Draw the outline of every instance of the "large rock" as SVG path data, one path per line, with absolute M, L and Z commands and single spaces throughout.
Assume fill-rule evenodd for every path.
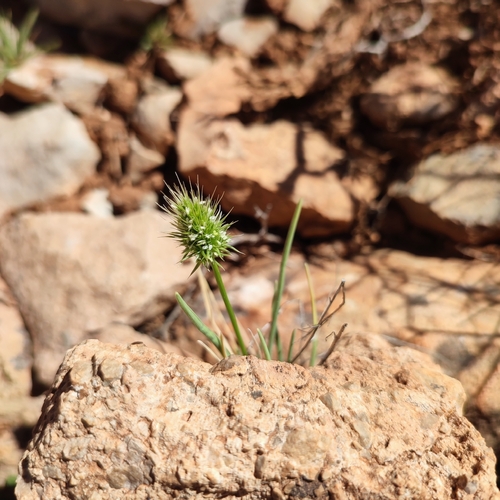
M 301 197 L 304 202 L 304 210 L 299 223 L 299 231 L 305 236 L 323 236 L 348 230 L 354 219 L 354 204 L 349 193 L 342 184 L 333 168 L 344 159 L 344 152 L 330 144 L 320 132 L 300 127 L 285 121 L 279 121 L 269 125 L 258 124 L 245 127 L 236 119 L 200 121 L 197 113 L 188 109 L 181 116 L 178 132 L 179 171 L 195 181 L 198 176 L 207 193 L 216 189 L 224 193 L 221 203 L 225 210 L 233 209 L 235 214 L 254 216 L 256 205 L 265 210 L 270 204 L 269 225 L 274 226 L 287 226 L 290 222 L 295 207 Z
M 477 144 L 467 149 L 447 156 L 439 154 L 435 154 L 424 160 L 416 166 L 410 179 L 406 181 L 397 181 L 390 187 L 389 194 L 398 200 L 408 217 L 415 225 L 439 233 L 444 234 L 458 242 L 473 244 L 481 244 L 496 240 L 500 237 L 500 147 L 492 145 Z
M 171 4 L 174 0 L 92 0 L 66 0 L 62 2 L 55 0 L 35 0 L 43 15 L 63 25 L 75 25 L 83 28 L 126 37 L 139 37 L 150 20 L 165 6 Z
M 168 238 L 160 238 L 162 231 L 169 231 L 169 220 L 157 211 L 144 211 L 116 219 L 105 219 L 70 213 L 23 214 L 0 229 L 0 269 L 18 302 L 19 307 L 33 340 L 34 364 L 35 374 L 39 382 L 49 385 L 66 350 L 97 331 L 114 322 L 138 325 L 169 308 L 174 302 L 174 291 L 183 289 L 191 269 L 179 264 L 181 253 L 175 242 Z
M 408 348 L 395 349 L 373 337 L 356 337 L 340 352 L 335 352 L 326 366 L 306 369 L 296 365 L 236 356 L 224 360 L 214 366 L 172 354 L 163 355 L 138 344 L 124 348 L 89 340 L 68 352 L 46 400 L 33 438 L 20 464 L 15 495 L 26 500 L 46 498 L 98 498 L 120 499 L 225 498 L 231 500 L 269 498 L 287 499 L 311 497 L 320 499 L 403 498 L 423 500 L 455 498 L 498 499 L 494 455 L 461 412 L 464 394 L 459 382 L 448 377 Z
M 83 123 L 61 104 L 44 104 L 10 116 L 0 113 L 0 218 L 8 211 L 46 200 L 53 197 L 73 194 L 89 176 L 93 173 L 100 158 L 99 150 L 89 137 Z
M 402 65 L 395 66 L 373 83 L 368 93 L 363 96 L 360 103 L 362 111 L 367 115 L 374 124 L 390 130 L 395 130 L 404 125 L 422 125 L 441 118 L 453 111 L 458 106 L 456 80 L 443 69 L 416 62 L 410 62 Z

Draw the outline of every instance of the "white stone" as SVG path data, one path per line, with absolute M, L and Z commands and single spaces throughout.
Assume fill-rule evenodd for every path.
M 227 45 L 234 46 L 244 54 L 250 57 L 256 56 L 267 40 L 278 31 L 278 23 L 276 19 L 272 17 L 268 17 L 254 18 L 246 17 L 244 18 L 231 20 L 223 24 L 218 31 L 218 37 L 220 41 Z
M 62 105 L 53 103 L 37 106 L 10 116 L 0 113 L 0 206 L 0 219 L 6 212 L 32 204 L 46 201 L 53 197 L 73 194 L 89 176 L 93 174 L 100 158 L 100 152 L 94 142 L 90 139 L 83 123 Z
M 213 64 L 213 60 L 209 56 L 203 52 L 196 51 L 180 48 L 171 48 L 160 53 L 157 60 L 158 67 L 159 71 L 168 81 L 187 80 L 197 77 L 206 71 Z
M 311 31 L 317 28 L 321 18 L 328 8 L 332 6 L 332 0 L 289 0 L 284 11 L 283 16 L 286 21 L 295 25 L 304 31 Z

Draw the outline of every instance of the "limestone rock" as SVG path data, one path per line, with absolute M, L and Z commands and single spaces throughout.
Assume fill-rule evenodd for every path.
M 220 41 L 229 46 L 233 46 L 249 57 L 255 57 L 259 52 L 262 47 L 271 36 L 277 33 L 279 28 L 277 20 L 272 17 L 265 17 L 257 18 L 245 17 L 228 21 L 221 26 L 218 31 L 218 37 Z
M 458 104 L 455 94 L 457 83 L 445 70 L 416 62 L 410 62 L 393 68 L 373 83 L 368 93 L 362 97 L 360 105 L 362 110 L 376 126 L 392 130 L 398 129 L 401 125 L 421 125 L 442 118 L 454 110 Z
M 34 369 L 39 382 L 49 385 L 66 350 L 109 324 L 116 322 L 138 325 L 164 311 L 174 303 L 174 290 L 182 291 L 191 269 L 178 263 L 182 253 L 173 240 L 160 237 L 163 231 L 169 231 L 168 217 L 156 211 L 144 211 L 119 218 L 105 219 L 78 214 L 64 213 L 24 214 L 12 220 L 0 229 L 0 270 L 16 299 L 33 341 Z
M 410 350 L 360 337 L 333 354 L 327 366 L 307 369 L 294 365 L 236 356 L 224 360 L 214 366 L 172 354 L 165 355 L 140 345 L 120 347 L 89 340 L 68 351 L 47 397 L 34 436 L 20 464 L 15 495 L 26 500 L 46 498 L 93 498 L 125 499 L 222 498 L 234 499 L 287 498 L 405 498 L 419 500 L 455 497 L 486 500 L 498 498 L 494 456 L 478 432 L 462 415 L 463 391 L 459 383 L 426 364 Z
M 163 77 L 171 83 L 176 83 L 180 81 L 189 80 L 199 76 L 212 66 L 213 61 L 208 55 L 203 52 L 196 51 L 180 48 L 172 48 L 161 52 L 158 56 L 157 61 L 158 70 Z
M 304 202 L 304 209 L 299 224 L 299 231 L 305 236 L 321 236 L 346 231 L 354 220 L 354 204 L 348 192 L 343 186 L 332 167 L 344 159 L 344 152 L 330 144 L 318 131 L 302 129 L 288 122 L 280 121 L 270 125 L 257 124 L 245 127 L 237 119 L 213 120 L 207 123 L 197 119 L 198 115 L 188 109 L 182 113 L 178 131 L 178 145 L 180 172 L 194 180 L 198 177 L 207 192 L 212 192 L 214 188 L 225 193 L 221 203 L 225 210 L 233 210 L 235 214 L 255 215 L 255 204 L 265 210 L 268 205 L 272 206 L 268 222 L 272 226 L 287 226 L 290 222 L 295 207 L 301 197 Z
M 204 35 L 212 33 L 216 31 L 222 23 L 231 19 L 239 18 L 243 15 L 247 0 L 185 0 L 184 5 L 184 12 L 183 16 L 184 20 L 182 27 L 178 28 L 179 34 L 184 37 L 194 40 L 201 38 Z
M 60 102 L 70 109 L 77 112 L 83 112 L 93 108 L 102 95 L 103 89 L 110 80 L 124 77 L 125 70 L 119 66 L 89 57 L 84 58 L 76 56 L 43 54 L 29 59 L 20 66 L 10 71 L 4 83 L 5 92 L 24 102 L 33 103 L 48 101 Z
M 90 175 L 94 172 L 100 157 L 99 150 L 89 137 L 82 122 L 62 105 L 53 103 L 41 105 L 10 116 L 0 114 L 0 190 L 0 218 L 7 212 L 54 197 L 73 194 Z
M 127 159 L 126 172 L 132 183 L 138 183 L 144 178 L 144 174 L 162 165 L 165 161 L 165 157 L 156 150 L 145 147 L 135 136 L 130 139 L 130 153 Z
M 202 116 L 197 117 L 200 121 L 209 119 L 213 116 L 222 117 L 239 112 L 243 103 L 250 100 L 252 92 L 244 76 L 250 71 L 250 64 L 247 59 L 239 58 L 225 58 L 220 59 L 201 75 L 187 82 L 183 88 L 190 108 Z
M 164 156 L 174 141 L 174 135 L 170 123 L 170 115 L 172 112 L 181 101 L 183 96 L 181 89 L 164 86 L 164 87 L 152 93 L 147 94 L 140 98 L 135 111 L 132 117 L 132 124 L 145 145 L 150 146 Z
M 407 182 L 397 181 L 390 187 L 389 194 L 398 200 L 410 220 L 417 226 L 446 235 L 456 241 L 472 244 L 481 244 L 499 239 L 500 233 L 500 148 L 493 145 L 477 144 L 467 149 L 448 156 L 436 154 L 424 160 L 415 167 L 412 177 Z
M 109 218 L 113 217 L 113 206 L 109 199 L 109 191 L 104 188 L 99 188 L 88 192 L 82 198 L 80 206 L 83 211 L 96 217 Z
M 288 22 L 297 26 L 304 31 L 312 31 L 318 27 L 322 16 L 333 4 L 332 0 L 317 0 L 313 2 L 306 0 L 289 0 L 283 13 L 283 18 Z
M 62 3 L 57 0 L 35 0 L 43 15 L 58 23 L 65 25 L 75 25 L 83 28 L 126 37 L 139 37 L 147 24 L 164 6 L 171 4 L 174 0 L 137 0 L 133 1 L 123 0 L 66 0 Z

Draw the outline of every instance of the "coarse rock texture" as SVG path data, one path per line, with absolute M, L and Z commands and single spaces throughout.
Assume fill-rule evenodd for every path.
M 70 109 L 77 112 L 84 112 L 93 108 L 101 97 L 106 84 L 113 79 L 123 78 L 125 73 L 124 68 L 95 58 L 63 55 L 54 55 L 42 54 L 26 61 L 20 66 L 9 72 L 3 85 L 4 92 L 24 102 L 35 103 L 46 101 L 60 102 Z
M 297 126 L 285 121 L 246 127 L 236 119 L 199 121 L 197 113 L 187 110 L 181 116 L 178 134 L 178 146 L 180 172 L 195 181 L 198 176 L 208 194 L 216 188 L 225 194 L 220 203 L 225 210 L 232 210 L 236 214 L 255 215 L 255 204 L 264 211 L 268 205 L 273 207 L 269 215 L 269 225 L 274 226 L 286 226 L 291 220 L 296 204 L 302 198 L 305 206 L 297 229 L 303 236 L 322 236 L 346 231 L 354 220 L 354 202 L 334 170 L 346 156 L 343 151 L 329 143 L 322 134 L 309 128 Z M 262 148 L 263 141 L 268 142 L 268 147 Z
M 394 130 L 404 125 L 424 124 L 444 117 L 456 108 L 458 104 L 456 96 L 457 83 L 445 70 L 417 62 L 411 62 L 393 68 L 379 78 L 371 87 L 368 93 L 362 97 L 360 104 L 363 111 L 373 123 L 383 128 Z
M 446 235 L 458 242 L 473 244 L 483 244 L 500 238 L 500 150 L 498 146 L 479 143 L 464 150 L 450 155 L 435 154 L 425 159 L 416 166 L 410 179 L 405 182 L 397 181 L 391 187 L 389 192 L 402 206 L 410 220 L 417 226 Z
M 115 322 L 138 325 L 169 308 L 174 302 L 174 292 L 183 290 L 191 269 L 179 264 L 181 252 L 174 240 L 160 237 L 163 231 L 169 232 L 171 226 L 167 215 L 161 216 L 159 211 L 145 210 L 122 217 L 107 219 L 78 214 L 65 213 L 25 214 L 13 219 L 0 229 L 0 269 L 18 304 L 33 341 L 34 369 L 38 382 L 49 386 L 66 350 L 84 339 L 92 336 L 93 332 Z
M 68 351 L 45 403 L 31 442 L 20 464 L 16 495 L 25 500 L 48 498 L 166 499 L 175 498 L 279 499 L 312 497 L 321 499 L 400 498 L 424 500 L 451 498 L 486 500 L 499 498 L 494 472 L 495 458 L 481 436 L 460 413 L 465 396 L 460 383 L 440 373 L 425 357 L 405 348 L 395 349 L 374 336 L 354 337 L 333 354 L 325 367 L 306 369 L 296 365 L 260 360 L 254 357 L 231 356 L 214 366 L 172 354 L 165 355 L 137 344 L 125 348 L 89 340 Z
M 82 122 L 61 104 L 51 103 L 31 108 L 10 116 L 0 113 L 0 220 L 6 212 L 46 200 L 51 197 L 74 194 L 82 184 L 95 170 L 101 155 L 97 147 L 91 140 Z

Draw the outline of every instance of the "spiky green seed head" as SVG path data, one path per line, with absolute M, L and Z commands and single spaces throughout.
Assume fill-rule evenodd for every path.
M 163 195 L 166 206 L 161 208 L 172 216 L 174 229 L 166 236 L 176 239 L 183 248 L 181 263 L 193 257 L 196 262 L 195 272 L 202 265 L 210 270 L 214 266 L 220 266 L 218 260 L 222 260 L 232 252 L 238 252 L 230 243 L 230 238 L 227 232 L 232 223 L 225 222 L 227 215 L 223 214 L 219 206 L 220 198 L 215 200 L 208 196 L 204 197 L 198 183 L 195 189 L 189 182 L 189 190 L 185 185 L 173 187 L 167 186 L 171 197 Z

